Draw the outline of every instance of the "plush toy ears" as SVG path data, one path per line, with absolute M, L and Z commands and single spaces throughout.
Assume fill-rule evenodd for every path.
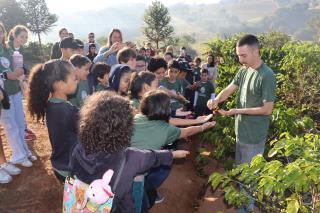
M 104 184 L 109 185 L 109 184 L 114 173 L 114 171 L 110 169 L 106 172 L 104 173 L 106 174 L 104 174 L 102 179 Z

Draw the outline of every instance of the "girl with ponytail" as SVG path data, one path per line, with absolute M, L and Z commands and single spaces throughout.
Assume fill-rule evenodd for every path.
M 52 60 L 42 65 L 42 64 L 37 65 L 32 69 L 29 80 L 30 91 L 29 89 L 28 108 L 32 117 L 39 121 L 46 121 L 50 141 L 52 148 L 51 161 L 54 172 L 59 180 L 63 181 L 68 174 L 69 157 L 73 147 L 77 141 L 77 132 L 78 110 L 77 108 L 67 101 L 67 96 L 75 93 L 77 85 L 74 67 L 68 62 L 60 60 Z

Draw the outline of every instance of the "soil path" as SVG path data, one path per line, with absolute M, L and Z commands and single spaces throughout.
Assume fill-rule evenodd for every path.
M 14 178 L 12 182 L 4 185 L 0 185 L 0 213 L 27 213 L 38 212 L 42 213 L 61 212 L 62 200 L 62 186 L 55 177 L 52 171 L 50 160 L 51 147 L 48 139 L 47 130 L 44 126 L 31 121 L 27 116 L 28 126 L 35 131 L 38 138 L 36 141 L 29 143 L 29 146 L 38 157 L 39 159 L 34 162 L 34 166 L 30 168 L 22 168 L 22 173 Z M 151 211 L 151 213 L 193 213 L 197 212 L 202 213 L 210 213 L 219 211 L 228 212 L 234 212 L 234 210 L 227 209 L 223 202 L 220 194 L 212 195 L 211 190 L 206 190 L 205 197 L 199 200 L 199 193 L 203 191 L 203 187 L 207 180 L 206 178 L 201 178 L 196 175 L 195 168 L 194 157 L 192 153 L 186 160 L 175 161 L 170 175 L 163 185 L 160 189 L 161 194 L 165 197 L 165 201 L 160 204 L 156 204 Z M 189 150 L 193 153 L 196 148 L 195 142 L 181 144 L 179 148 Z M 3 141 L 6 155 L 8 157 L 10 153 L 3 131 L 1 131 Z M 211 170 L 215 170 L 218 168 L 211 163 L 207 167 Z

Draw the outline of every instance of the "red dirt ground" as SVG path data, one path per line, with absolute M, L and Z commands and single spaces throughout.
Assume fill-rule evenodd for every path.
M 27 116 L 28 126 L 34 130 L 38 138 L 36 141 L 29 143 L 29 146 L 39 159 L 35 162 L 33 167 L 29 168 L 22 168 L 22 173 L 14 177 L 12 182 L 4 185 L 0 185 L 0 213 L 29 213 L 33 212 L 46 213 L 61 212 L 62 200 L 62 186 L 55 177 L 52 171 L 50 160 L 51 147 L 48 138 L 46 127 L 33 121 Z M 203 199 L 198 199 L 198 196 L 207 180 L 208 179 L 197 177 L 195 167 L 194 158 L 193 154 L 184 160 L 175 161 L 171 174 L 160 189 L 160 193 L 165 197 L 165 201 L 160 204 L 156 204 L 150 212 L 155 213 L 211 213 L 220 211 L 233 213 L 235 211 L 226 207 L 219 192 L 213 195 L 208 188 Z M 186 149 L 195 152 L 195 141 L 180 145 L 180 149 Z M 8 159 L 10 152 L 3 131 L 1 131 L 5 152 Z M 213 161 L 206 166 L 210 172 L 217 170 L 221 171 Z

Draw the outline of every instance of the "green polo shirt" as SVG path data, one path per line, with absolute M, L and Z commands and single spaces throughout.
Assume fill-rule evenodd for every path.
M 181 132 L 180 128 L 171 125 L 165 121 L 159 120 L 150 120 L 145 116 L 141 114 L 137 114 L 134 118 L 134 131 L 133 135 L 131 139 L 131 146 L 141 149 L 152 149 L 157 150 L 161 149 L 164 145 L 172 143 L 180 137 Z
M 183 95 L 183 86 L 181 80 L 177 79 L 176 80 L 174 83 L 170 82 L 168 78 L 166 78 L 162 81 L 162 85 L 176 95 L 178 92 Z M 178 100 L 177 99 L 171 98 L 170 100 L 170 104 L 171 110 L 175 111 L 176 110 L 181 107 L 181 106 Z
M 100 83 L 98 83 L 98 85 L 96 87 L 96 91 L 103 91 L 108 90 L 109 86 L 105 86 Z
M 133 108 L 139 110 L 140 105 L 140 101 L 138 99 L 134 98 L 130 100 L 130 103 Z
M 12 56 L 13 52 L 8 49 L 3 48 L 2 44 L 1 46 L 0 44 L 0 73 L 7 72 L 12 72 L 13 70 Z M 20 87 L 19 82 L 18 80 L 5 80 L 4 83 L 4 89 L 7 93 L 9 95 L 13 95 L 21 91 Z
M 213 82 L 206 81 L 208 82 L 201 82 L 199 86 L 196 91 L 195 96 L 195 101 L 194 105 L 197 106 L 203 106 L 203 107 L 207 106 L 207 102 L 211 97 L 211 95 L 215 92 L 214 87 L 212 83 Z
M 72 104 L 78 108 L 82 108 L 81 107 L 83 104 L 85 99 L 89 94 L 89 87 L 88 82 L 87 80 L 83 80 L 79 82 L 77 86 L 76 93 L 73 95 L 69 97 L 68 101 L 72 103 Z
M 264 102 L 275 102 L 275 96 L 276 82 L 275 75 L 271 69 L 267 65 L 263 63 L 257 70 L 250 68 L 242 67 L 238 72 L 232 82 L 234 85 L 238 86 L 237 109 L 246 108 L 262 107 Z M 265 142 L 266 140 L 270 120 L 270 116 L 264 115 L 251 115 L 239 114 L 235 116 L 235 132 L 238 139 L 241 143 L 254 144 Z

